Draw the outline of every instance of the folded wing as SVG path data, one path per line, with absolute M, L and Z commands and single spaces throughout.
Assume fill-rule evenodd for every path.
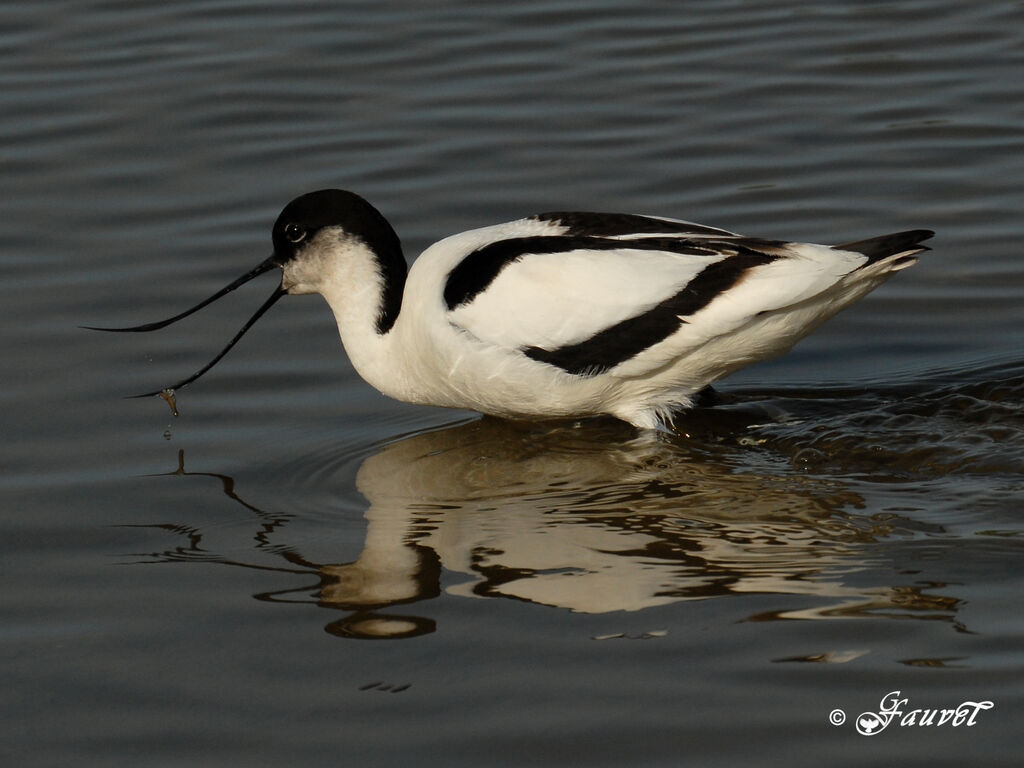
M 817 245 L 746 238 L 682 221 L 625 216 L 608 223 L 599 214 L 547 214 L 561 223 L 570 222 L 563 233 L 509 237 L 470 252 L 449 275 L 445 292 L 449 322 L 481 342 L 514 349 L 535 360 L 583 377 L 619 370 L 630 377 L 692 351 L 713 338 L 732 332 L 760 315 L 796 305 L 827 293 L 849 274 L 884 257 L 883 251 L 910 255 L 924 248 L 896 235 L 854 243 L 869 254 Z

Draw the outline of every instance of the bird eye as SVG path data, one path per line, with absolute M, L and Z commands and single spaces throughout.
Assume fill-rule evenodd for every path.
M 296 244 L 302 241 L 306 237 L 307 233 L 306 229 L 301 225 L 294 223 L 288 223 L 284 228 L 285 237 L 292 243 Z

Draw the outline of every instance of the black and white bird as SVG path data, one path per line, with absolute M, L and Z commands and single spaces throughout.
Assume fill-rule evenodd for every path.
M 911 230 L 833 246 L 754 238 L 680 220 L 640 215 L 605 213 L 547 213 L 465 232 L 435 242 L 408 269 L 398 236 L 380 212 L 355 193 L 325 189 L 300 196 L 285 207 L 272 229 L 273 255 L 197 306 L 167 320 L 113 331 L 153 331 L 189 315 L 264 272 L 280 267 L 282 283 L 218 356 L 192 376 L 152 395 L 167 394 L 192 382 L 212 367 L 282 295 L 320 293 L 333 311 L 345 350 L 359 374 L 384 394 L 411 403 L 467 409 L 511 419 L 540 419 L 608 414 L 644 429 L 666 429 L 675 411 L 689 407 L 703 387 L 744 366 L 782 353 L 828 318 L 874 289 L 893 273 L 913 265 L 933 231 Z

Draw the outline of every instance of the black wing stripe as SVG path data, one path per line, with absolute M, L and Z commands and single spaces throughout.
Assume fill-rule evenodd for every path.
M 660 234 L 734 237 L 733 233 L 724 230 L 686 222 L 668 221 L 652 217 L 630 214 L 577 212 L 549 212 L 532 216 L 533 220 L 556 223 L 567 228 L 567 236 L 578 236 L 616 237 L 633 234 Z
M 654 237 L 623 241 L 589 236 L 530 236 L 499 241 L 482 247 L 470 253 L 449 273 L 444 290 L 444 298 L 448 311 L 469 303 L 487 288 L 505 267 L 527 255 L 546 254 L 584 250 L 639 250 L 669 252 L 686 255 L 707 256 L 720 255 L 722 247 L 734 249 L 735 245 L 729 241 L 726 245 L 668 237 Z
M 581 342 L 551 350 L 535 347 L 526 347 L 523 351 L 529 358 L 559 367 L 569 373 L 584 376 L 599 375 L 632 358 L 676 332 L 689 316 L 704 308 L 720 295 L 738 283 L 750 269 L 775 261 L 780 256 L 744 249 L 735 255 L 707 266 L 679 292 L 642 314 L 622 321 Z

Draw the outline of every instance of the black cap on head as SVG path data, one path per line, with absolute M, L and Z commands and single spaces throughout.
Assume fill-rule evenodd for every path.
M 291 258 L 322 229 L 328 227 L 339 227 L 347 233 L 360 239 L 376 253 L 383 256 L 395 253 L 401 254 L 401 246 L 397 234 L 379 211 L 357 194 L 343 190 L 327 189 L 300 195 L 285 206 L 275 223 L 272 232 L 275 255 L 282 264 Z

